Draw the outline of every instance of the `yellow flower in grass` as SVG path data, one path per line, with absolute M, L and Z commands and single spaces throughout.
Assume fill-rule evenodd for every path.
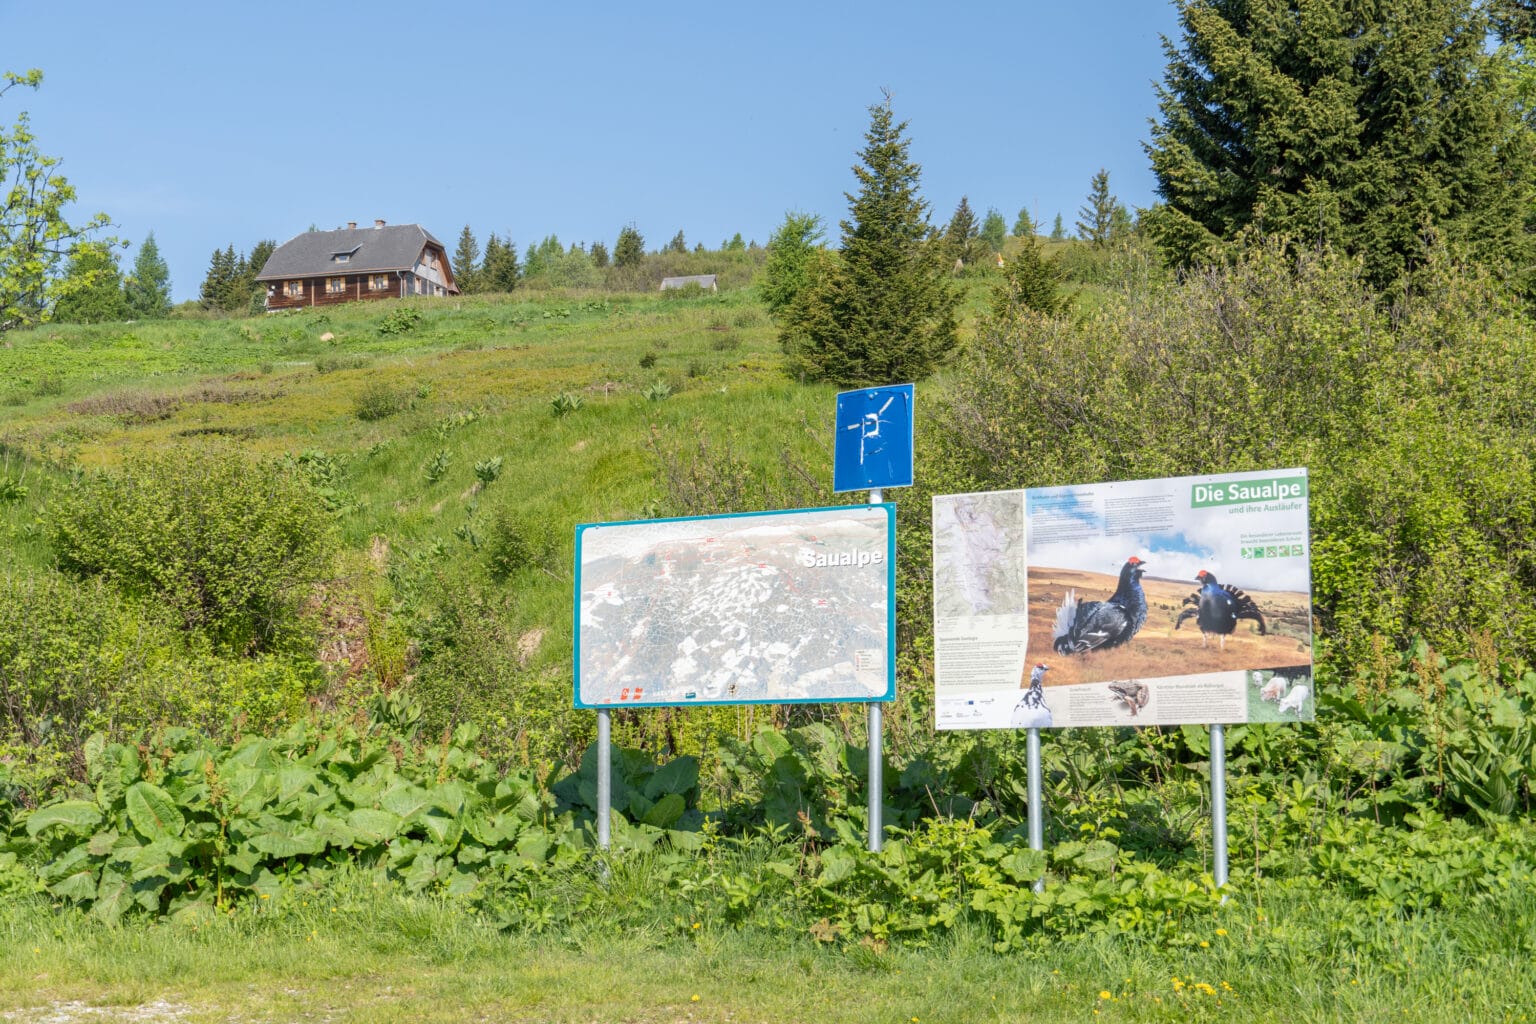
M 1100 1000 L 1108 1000 L 1112 999 L 1112 993 L 1107 990 L 1101 990 L 1098 995 Z
M 1217 928 L 1215 931 L 1215 935 L 1225 937 L 1228 933 L 1227 929 L 1223 928 Z
M 1196 983 L 1196 984 L 1192 987 L 1208 995 L 1214 996 L 1216 992 L 1215 988 L 1209 984 L 1204 982 Z
M 692 1002 L 698 1002 L 701 998 L 699 994 L 694 994 L 690 996 Z

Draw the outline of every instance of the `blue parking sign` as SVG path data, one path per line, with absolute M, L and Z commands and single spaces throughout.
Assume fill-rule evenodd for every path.
M 834 453 L 834 493 L 913 485 L 913 384 L 904 384 L 839 393 L 836 402 Z

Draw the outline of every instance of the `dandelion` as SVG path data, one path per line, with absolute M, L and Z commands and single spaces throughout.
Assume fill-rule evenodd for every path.
M 1101 990 L 1099 993 L 1099 1000 L 1108 1000 L 1112 999 L 1112 993 L 1107 990 Z
M 695 993 L 691 995 L 691 1002 L 697 1002 L 701 999 L 700 995 Z
M 691 926 L 692 929 L 696 930 L 701 928 L 701 922 L 693 922 Z
M 1220 984 L 1223 990 L 1229 992 L 1233 991 L 1232 986 L 1227 982 L 1223 980 Z
M 1216 993 L 1215 989 L 1209 983 L 1201 982 L 1196 984 L 1192 987 L 1208 995 L 1214 996 Z
M 262 900 L 268 900 L 271 894 L 263 893 L 258 897 Z
M 1210 944 L 1208 940 L 1201 940 L 1199 944 L 1200 948 L 1209 948 Z
M 1215 931 L 1215 935 L 1224 937 L 1229 934 L 1226 928 L 1217 928 Z

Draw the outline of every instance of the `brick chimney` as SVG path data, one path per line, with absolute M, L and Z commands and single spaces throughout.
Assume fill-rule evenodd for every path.
M 375 228 L 379 229 L 384 227 L 386 222 L 382 219 L 376 219 L 374 223 Z

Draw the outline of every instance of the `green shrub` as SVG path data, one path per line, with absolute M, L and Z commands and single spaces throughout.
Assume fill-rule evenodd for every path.
M 1500 288 L 1440 256 L 1421 271 L 1418 291 L 1389 308 L 1365 284 L 1359 263 L 1326 254 L 1289 258 L 1277 244 L 1258 247 L 1230 267 L 1209 269 L 1168 287 L 1134 286 L 1110 294 L 1094 316 L 1076 321 L 1028 314 L 983 326 L 955 375 L 956 386 L 935 437 L 938 464 L 928 476 L 956 489 L 1051 485 L 1303 465 L 1311 469 L 1313 599 L 1319 610 L 1321 651 L 1346 654 L 1346 663 L 1367 664 L 1380 648 L 1405 649 L 1417 635 L 1451 654 L 1468 654 L 1479 641 L 1526 657 L 1536 652 L 1536 552 L 1526 538 L 1535 519 L 1536 339 Z
M 82 576 L 100 576 L 128 594 L 159 603 L 171 611 L 184 628 L 202 633 L 220 650 L 239 653 L 271 649 L 298 631 L 301 609 L 316 584 L 328 576 L 334 542 L 325 509 L 296 467 L 276 461 L 253 461 L 234 448 L 212 445 L 176 448 L 131 458 L 120 473 L 85 476 L 71 486 L 50 511 L 50 536 L 61 567 Z
M 407 333 L 415 329 L 422 321 L 423 315 L 420 311 L 409 307 L 400 307 L 389 314 L 379 323 L 378 332 L 383 335 L 391 335 Z
M 385 419 L 411 407 L 412 401 L 410 394 L 406 391 L 394 388 L 382 383 L 373 383 L 366 387 L 357 397 L 354 404 L 354 413 L 358 419 L 369 422 Z

